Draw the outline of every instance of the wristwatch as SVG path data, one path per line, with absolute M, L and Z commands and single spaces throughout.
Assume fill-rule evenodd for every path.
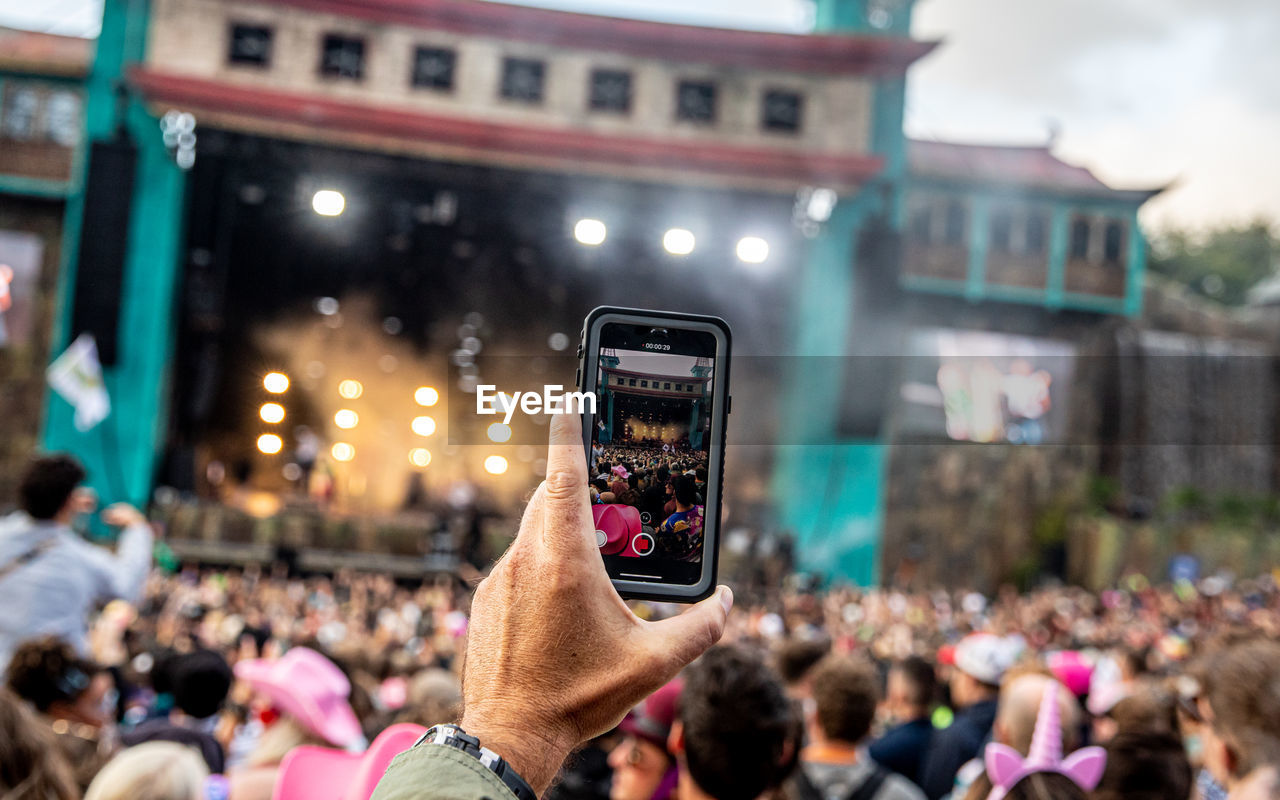
M 475 758 L 486 768 L 492 772 L 511 790 L 518 800 L 538 800 L 537 796 L 523 778 L 502 758 L 491 750 L 481 746 L 478 739 L 465 733 L 459 726 L 451 724 L 443 724 L 432 727 L 417 740 L 413 746 L 426 745 L 439 745 L 454 748 Z

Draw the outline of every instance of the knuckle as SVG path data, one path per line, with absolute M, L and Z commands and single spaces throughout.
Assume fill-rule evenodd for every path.
M 560 500 L 567 499 L 577 494 L 581 494 L 585 491 L 581 485 L 578 476 L 571 471 L 565 470 L 557 470 L 548 474 L 545 481 L 546 493 L 549 498 Z

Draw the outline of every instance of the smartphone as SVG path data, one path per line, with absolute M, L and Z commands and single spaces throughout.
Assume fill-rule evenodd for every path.
M 586 316 L 580 342 L 579 390 L 595 397 L 595 409 L 583 414 L 583 439 L 586 448 L 596 541 L 615 589 L 625 598 L 692 603 L 709 596 L 716 588 L 726 421 L 730 409 L 729 372 L 731 333 L 728 323 L 717 317 L 601 306 Z

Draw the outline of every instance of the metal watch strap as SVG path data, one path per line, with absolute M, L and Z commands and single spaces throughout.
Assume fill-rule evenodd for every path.
M 511 790 L 518 800 L 538 800 L 537 796 L 526 782 L 502 757 L 485 747 L 481 746 L 478 739 L 465 733 L 458 725 L 444 724 L 432 727 L 415 742 L 414 747 L 425 744 L 451 747 L 459 750 L 477 759 L 484 767 L 492 772 Z

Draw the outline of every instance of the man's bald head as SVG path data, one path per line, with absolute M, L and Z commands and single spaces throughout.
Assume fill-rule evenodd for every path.
M 1038 674 L 1027 674 L 1009 680 L 1001 689 L 994 731 L 996 740 L 1013 748 L 1025 755 L 1029 752 L 1038 714 L 1045 692 L 1050 685 L 1056 685 L 1064 752 L 1074 749 L 1077 743 L 1080 718 L 1079 704 L 1067 689 L 1051 677 Z

